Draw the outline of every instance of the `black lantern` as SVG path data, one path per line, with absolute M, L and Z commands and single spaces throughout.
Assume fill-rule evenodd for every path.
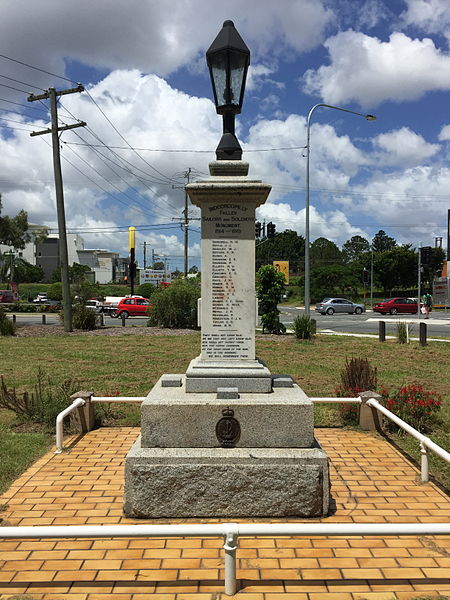
M 216 150 L 217 160 L 240 160 L 242 156 L 242 150 L 235 135 L 235 115 L 241 113 L 247 72 L 250 61 L 250 51 L 234 26 L 231 20 L 224 21 L 223 27 L 211 45 L 206 54 L 207 61 L 212 83 L 217 113 L 223 115 L 223 136 Z

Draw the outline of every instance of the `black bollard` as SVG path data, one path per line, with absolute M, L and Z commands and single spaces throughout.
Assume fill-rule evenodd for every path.
M 102 327 L 105 326 L 105 320 L 104 313 L 101 313 L 100 316 L 100 324 Z
M 427 324 L 426 324 L 422 322 L 419 325 L 419 345 L 422 346 L 426 346 L 427 344 Z
M 13 313 L 12 318 L 13 323 L 16 323 L 16 314 L 14 314 Z
M 46 324 L 46 315 L 44 312 L 42 315 L 42 324 Z
M 386 338 L 386 323 L 383 321 L 379 321 L 379 341 L 381 342 L 385 342 Z
M 122 313 L 121 317 L 122 321 L 122 326 L 125 327 L 126 319 L 125 315 Z

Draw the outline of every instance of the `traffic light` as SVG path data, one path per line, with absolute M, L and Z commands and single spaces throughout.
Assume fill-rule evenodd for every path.
M 427 265 L 431 264 L 432 253 L 432 249 L 431 246 L 425 246 L 427 247 L 423 247 L 420 249 L 421 255 L 421 264 L 423 265 Z
M 271 222 L 270 221 L 267 225 L 267 238 L 272 238 L 275 236 L 275 232 L 276 228 L 275 224 Z
M 255 224 L 255 238 L 259 238 L 261 237 L 262 225 L 260 222 L 256 221 Z
M 363 283 L 368 283 L 369 281 L 369 273 L 367 269 L 364 269 L 363 272 Z

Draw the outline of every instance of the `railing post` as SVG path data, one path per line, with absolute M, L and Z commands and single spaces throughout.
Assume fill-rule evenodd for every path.
M 426 346 L 427 344 L 427 324 L 420 322 L 419 325 L 419 345 L 422 346 Z
M 84 391 L 82 390 L 71 395 L 70 398 L 72 402 L 78 398 L 84 399 L 85 405 L 78 407 L 77 411 L 70 414 L 70 420 L 71 426 L 76 428 L 83 433 L 90 431 L 94 428 L 95 417 L 94 416 L 94 408 L 91 399 L 94 394 L 94 391 Z
M 376 409 L 370 406 L 367 406 L 367 401 L 373 398 L 379 402 L 382 398 L 381 394 L 371 391 L 366 391 L 359 394 L 361 401 L 359 417 L 359 425 L 363 430 L 370 431 L 381 431 L 381 425 L 378 413 Z
M 386 336 L 386 323 L 383 321 L 379 321 L 379 341 L 381 342 L 385 342 Z
M 428 450 L 424 443 L 420 441 L 421 463 L 421 481 L 424 482 L 428 482 L 429 480 L 429 467 L 428 454 Z
M 225 594 L 230 596 L 235 595 L 237 591 L 236 570 L 236 553 L 238 546 L 238 525 L 233 523 L 232 523 L 226 533 L 223 547 L 225 551 Z

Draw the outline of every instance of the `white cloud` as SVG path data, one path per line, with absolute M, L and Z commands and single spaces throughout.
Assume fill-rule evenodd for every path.
M 450 125 L 446 125 L 442 127 L 440 132 L 438 136 L 438 139 L 441 141 L 450 141 Z
M 328 39 L 324 44 L 329 53 L 330 62 L 328 66 L 323 65 L 316 70 L 308 70 L 304 76 L 305 91 L 319 95 L 326 103 L 341 104 L 354 101 L 365 107 L 372 107 L 386 100 L 391 100 L 396 102 L 417 100 L 428 91 L 450 90 L 450 56 L 440 51 L 431 39 L 412 39 L 402 33 L 393 33 L 387 43 L 356 31 L 346 31 Z
M 332 11 L 324 7 L 324 0 L 284 0 L 282 8 L 271 0 L 229 0 L 225 3 L 221 0 L 186 0 L 169 3 L 158 1 L 128 0 L 124 2 L 112 2 L 108 0 L 65 0 L 59 3 L 52 0 L 3 0 L 2 5 L 2 53 L 58 73 L 64 71 L 64 56 L 87 65 L 105 70 L 137 68 L 142 72 L 166 75 L 195 60 L 210 44 L 226 19 L 232 19 L 256 57 L 269 53 L 272 57 L 275 50 L 281 55 L 286 48 L 299 52 L 309 50 L 321 42 L 324 29 L 332 17 Z M 39 85 L 47 79 L 43 74 L 34 73 L 32 83 Z
M 319 237 L 324 237 L 333 241 L 339 245 L 341 245 L 351 237 L 355 235 L 361 235 L 366 237 L 365 232 L 358 227 L 351 225 L 346 214 L 340 210 L 318 210 L 314 205 L 310 205 L 310 238 L 312 242 Z M 267 203 L 259 208 L 257 213 L 258 219 L 268 222 L 273 221 L 277 227 L 277 231 L 282 231 L 287 229 L 296 231 L 300 235 L 305 235 L 305 209 L 295 210 L 287 203 Z
M 374 146 L 382 151 L 377 155 L 377 161 L 379 165 L 398 166 L 414 166 L 424 164 L 427 160 L 438 152 L 439 148 L 439 144 L 430 144 L 420 135 L 405 127 L 403 128 L 378 135 L 373 140 Z
M 450 14 L 448 0 L 405 0 L 407 8 L 402 14 L 401 17 L 405 24 L 411 26 L 416 26 L 429 33 L 443 33 L 448 35 L 450 27 Z
M 450 169 L 444 167 L 418 166 L 413 168 L 393 172 L 389 174 L 382 172 L 376 172 L 367 184 L 352 188 L 356 194 L 352 199 L 353 211 L 359 211 L 366 214 L 369 220 L 378 224 L 378 228 L 385 229 L 392 227 L 398 232 L 397 239 L 400 243 L 422 241 L 424 245 L 433 245 L 435 236 L 446 236 L 447 216 L 447 210 L 449 202 L 450 176 Z

